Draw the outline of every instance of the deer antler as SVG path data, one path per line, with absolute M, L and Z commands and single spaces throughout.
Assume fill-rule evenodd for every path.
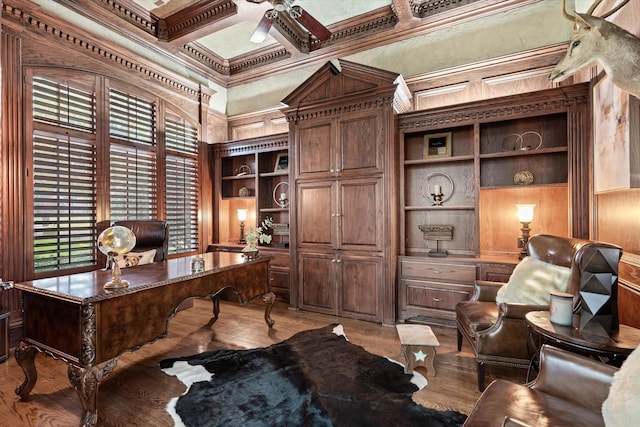
M 593 15 L 593 13 L 595 10 L 599 5 L 602 1 L 603 0 L 597 0 L 592 4 L 586 13 L 588 15 Z
M 562 16 L 568 20 L 571 21 L 575 21 L 575 17 L 566 12 L 566 0 L 562 0 Z
M 615 13 L 629 2 L 629 0 L 625 0 L 612 9 L 601 16 L 600 17 L 600 18 L 605 19 Z M 587 15 L 591 15 L 595 17 L 594 12 L 603 0 L 596 0 L 590 7 L 586 13 Z M 564 11 L 564 0 L 563 1 L 563 13 Z
M 629 0 L 625 0 L 617 6 L 613 8 L 613 9 L 601 16 L 602 19 L 605 19 L 610 16 L 616 12 L 624 6 L 629 2 Z
M 573 22 L 574 22 L 573 31 L 576 32 L 579 26 L 576 20 L 575 16 L 570 15 L 566 10 L 566 0 L 562 0 L 562 13 L 563 17 Z M 601 16 L 600 19 L 605 19 L 615 13 L 627 4 L 631 0 L 624 0 L 619 4 L 615 7 Z M 586 15 L 594 16 L 593 13 L 602 2 L 602 0 L 596 0 L 589 8 L 586 13 Z

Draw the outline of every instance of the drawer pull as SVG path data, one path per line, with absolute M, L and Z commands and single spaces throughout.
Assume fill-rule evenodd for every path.
M 440 302 L 443 300 L 440 298 L 434 297 L 431 299 L 435 302 Z

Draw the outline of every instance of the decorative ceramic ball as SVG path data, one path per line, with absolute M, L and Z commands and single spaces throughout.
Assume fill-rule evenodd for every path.
M 239 197 L 249 197 L 250 195 L 250 190 L 246 187 L 241 187 L 238 193 Z
M 136 242 L 136 238 L 133 232 L 129 228 L 122 226 L 113 226 L 106 229 L 99 235 L 97 243 L 99 250 L 106 255 L 110 256 L 114 256 L 127 253 L 135 247 Z
M 534 177 L 532 172 L 527 170 L 522 170 L 524 171 L 519 171 L 514 174 L 514 183 L 517 185 L 529 185 L 533 183 L 534 181 Z

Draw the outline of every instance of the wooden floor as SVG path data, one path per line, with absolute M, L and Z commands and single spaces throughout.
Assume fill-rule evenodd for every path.
M 211 302 L 196 299 L 193 307 L 180 312 L 169 322 L 169 332 L 166 338 L 119 357 L 117 366 L 107 380 L 100 385 L 98 405 L 99 426 L 172 426 L 172 420 L 165 410 L 166 403 L 186 390 L 175 377 L 165 375 L 158 367 L 158 362 L 165 358 L 183 356 L 220 348 L 239 349 L 261 347 L 285 340 L 299 331 L 318 328 L 333 323 L 341 323 L 349 340 L 370 352 L 399 361 L 403 360 L 397 333 L 394 327 L 288 309 L 285 304 L 277 303 L 271 317 L 277 322 L 270 332 L 263 318 L 263 308 L 259 304 L 243 306 L 222 302 L 220 319 L 211 327 L 206 325 L 211 315 Z M 25 378 L 12 353 L 8 361 L 0 364 L 0 426 L 78 426 L 81 412 L 81 404 L 68 379 L 66 365 L 40 353 L 36 358 L 38 380 L 27 402 L 20 401 L 14 390 Z M 453 409 L 467 414 L 480 394 L 477 390 L 475 362 L 468 348 L 463 346 L 463 352 L 457 352 L 455 328 L 432 327 L 441 345 L 438 349 L 436 360 L 437 377 L 427 376 L 429 384 L 422 390 L 414 394 L 414 401 L 425 406 L 441 409 Z M 497 376 L 524 383 L 525 372 L 521 370 L 499 370 L 489 366 L 487 384 Z M 420 366 L 417 371 L 427 374 Z

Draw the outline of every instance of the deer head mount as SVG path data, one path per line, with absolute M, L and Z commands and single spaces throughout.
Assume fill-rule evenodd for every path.
M 573 28 L 574 35 L 570 41 L 566 55 L 556 66 L 549 76 L 552 81 L 557 82 L 562 81 L 581 69 L 598 61 L 602 64 L 606 73 L 616 85 L 636 96 L 640 96 L 640 39 L 627 31 L 605 20 L 629 2 L 629 0 L 625 0 L 598 18 L 592 14 L 602 0 L 596 0 L 585 14 L 575 12 L 572 16 L 565 11 L 565 0 L 562 0 L 562 15 L 574 23 Z

